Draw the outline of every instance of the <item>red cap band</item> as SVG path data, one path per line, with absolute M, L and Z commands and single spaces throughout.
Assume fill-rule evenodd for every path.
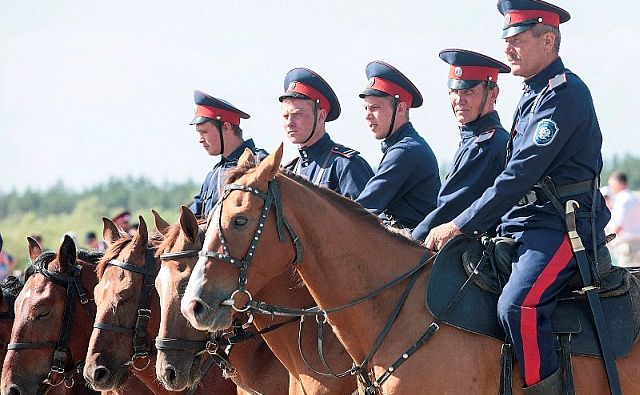
M 399 96 L 399 100 L 406 103 L 410 107 L 413 101 L 413 97 L 410 93 L 400 86 L 389 81 L 378 77 L 372 77 L 369 84 L 368 88 L 370 88 L 384 92 L 392 96 Z
M 329 101 L 321 92 L 309 85 L 296 81 L 290 83 L 286 93 L 293 92 L 301 94 L 306 96 L 312 100 L 320 102 L 319 103 L 320 108 L 326 110 L 327 114 L 331 111 L 331 106 Z
M 488 81 L 497 82 L 499 72 L 496 68 L 477 66 L 459 66 L 451 65 L 449 72 L 449 79 L 464 80 L 469 80 Z
M 220 120 L 235 125 L 240 125 L 240 116 L 238 113 L 209 106 L 203 105 L 197 105 L 196 108 L 195 117 L 203 117 Z
M 525 21 L 534 20 L 538 20 L 538 23 L 541 23 L 559 28 L 560 22 L 560 15 L 556 13 L 548 11 L 536 10 L 514 10 L 509 12 L 505 16 L 505 26 L 511 26 Z

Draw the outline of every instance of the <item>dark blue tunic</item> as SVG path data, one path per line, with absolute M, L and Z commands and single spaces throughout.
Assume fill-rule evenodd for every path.
M 304 177 L 315 185 L 323 186 L 351 199 L 355 199 L 360 194 L 367 182 L 373 175 L 373 171 L 367 162 L 360 156 L 359 152 L 343 146 L 334 142 L 326 132 L 323 137 L 311 146 L 299 150 L 299 157 L 286 164 L 284 168 Z
M 412 232 L 412 236 L 417 240 L 424 240 L 432 228 L 450 221 L 471 205 L 476 200 L 493 184 L 497 176 L 505 169 L 506 149 L 509 138 L 508 132 L 502 127 L 497 112 L 493 111 L 474 121 L 460 127 L 461 143 L 455 154 L 451 168 L 438 195 L 437 206 Z
M 383 142 L 381 147 L 384 154 L 375 175 L 367 184 L 365 189 L 356 200 L 367 210 L 384 218 L 394 221 L 402 227 L 412 229 L 430 213 L 436 206 L 437 195 L 441 185 L 440 181 L 437 161 L 431 149 L 424 139 L 416 132 L 411 123 L 407 122 Z
M 221 188 L 225 183 L 225 174 L 227 170 L 234 168 L 237 164 L 238 160 L 246 148 L 248 148 L 261 159 L 267 156 L 267 152 L 262 149 L 256 148 L 252 138 L 245 141 L 227 157 L 221 157 L 221 159 L 207 175 L 201 187 L 199 194 L 194 197 L 194 200 L 189 209 L 199 218 L 206 218 L 218 199 Z
M 565 68 L 560 58 L 525 82 L 525 91 L 520 101 L 514 118 L 512 155 L 504 170 L 488 190 L 466 210 L 452 221 L 468 236 L 478 236 L 492 227 L 500 217 L 504 216 L 499 230 L 500 234 L 511 234 L 528 229 L 543 228 L 565 232 L 564 219 L 548 200 L 520 206 L 515 205 L 543 176 L 550 176 L 557 187 L 599 177 L 602 166 L 601 148 L 602 138 L 590 92 L 580 78 Z M 609 220 L 610 214 L 600 193 L 596 190 L 596 238 L 599 244 L 604 241 L 604 227 Z M 590 211 L 592 207 L 592 192 L 570 197 L 580 204 L 579 212 Z M 578 218 L 578 231 L 584 241 L 592 240 L 589 218 Z

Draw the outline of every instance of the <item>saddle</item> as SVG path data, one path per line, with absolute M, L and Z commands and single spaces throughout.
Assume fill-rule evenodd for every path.
M 497 304 L 499 295 L 511 272 L 511 260 L 516 247 L 512 239 L 500 238 L 483 243 L 465 236 L 458 236 L 445 245 L 436 258 L 431 274 L 427 290 L 427 306 L 435 317 L 448 324 L 458 328 L 504 341 L 505 334 L 497 318 Z M 609 333 L 616 335 L 611 338 L 616 358 L 623 357 L 630 353 L 640 331 L 640 281 L 625 268 L 612 267 L 607 249 L 603 248 L 599 253 L 599 271 L 602 284 L 599 293 Z M 570 350 L 572 354 L 602 358 L 596 331 L 587 299 L 580 291 L 582 282 L 577 272 L 576 277 L 571 279 L 564 290 L 560 294 L 556 308 L 552 316 L 553 331 L 559 337 L 570 338 Z

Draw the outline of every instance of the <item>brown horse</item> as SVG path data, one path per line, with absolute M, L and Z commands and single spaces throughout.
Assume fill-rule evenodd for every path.
M 97 306 L 97 312 L 84 370 L 84 376 L 94 388 L 102 390 L 120 389 L 129 375 L 130 367 L 134 367 L 133 372 L 154 394 L 171 394 L 157 381 L 154 369 L 148 367 L 155 362 L 155 348 L 153 342 L 158 332 L 160 313 L 157 293 L 154 286 L 154 281 L 159 268 L 159 263 L 153 256 L 153 251 L 149 248 L 148 231 L 144 219 L 140 217 L 138 232 L 133 238 L 121 232 L 110 220 L 103 218 L 104 226 L 103 235 L 109 246 L 97 268 L 99 281 L 95 288 L 95 298 Z M 222 395 L 236 393 L 235 388 L 230 391 L 227 383 L 220 377 L 208 390 Z
M 282 146 L 255 168 L 236 176 L 233 183 L 244 187 L 231 187 L 225 192 L 219 220 L 220 232 L 209 231 L 204 243 L 211 258 L 199 261 L 193 271 L 186 293 L 201 296 L 210 309 L 201 308 L 191 313 L 200 322 L 209 322 L 211 329 L 228 327 L 232 314 L 228 301 L 233 292 L 238 289 L 238 268 L 226 264 L 232 256 L 235 263 L 252 253 L 253 260 L 247 271 L 247 291 L 255 293 L 282 274 L 289 271 L 301 250 L 283 228 L 297 232 L 304 257 L 295 267 L 322 311 L 351 302 L 381 287 L 414 268 L 427 255 L 423 247 L 385 229 L 377 219 L 349 200 L 327 190 L 314 187 L 298 177 L 278 173 L 282 152 Z M 363 369 L 373 381 L 390 372 L 380 391 L 385 394 L 496 394 L 499 388 L 501 342 L 464 331 L 442 324 L 430 340 L 396 369 L 388 369 L 420 338 L 435 319 L 425 307 L 425 295 L 431 267 L 427 264 L 419 273 L 415 285 L 382 343 Z M 356 364 L 362 364 L 405 290 L 406 280 L 373 298 L 344 310 L 329 314 L 328 320 Z M 575 356 L 572 361 L 577 394 L 600 394 L 609 392 L 602 359 Z M 640 394 L 640 346 L 636 345 L 628 356 L 617 361 L 622 387 L 626 394 Z M 268 196 L 279 200 L 269 212 L 261 234 L 256 232 Z M 516 393 L 521 393 L 522 379 L 515 373 L 513 388 Z M 226 251 L 221 247 L 220 234 L 225 236 Z
M 306 366 L 298 351 L 297 322 L 256 315 L 255 327 L 260 331 L 270 327 L 275 329 L 262 335 L 273 352 L 292 374 L 289 386 L 289 394 L 305 393 L 334 394 L 352 393 L 355 388 L 355 381 L 350 377 L 343 379 L 320 376 Z M 164 286 L 163 292 L 160 293 L 163 316 L 165 310 L 169 312 L 166 316 L 173 318 L 169 327 L 172 331 L 180 330 L 183 336 L 196 336 L 197 332 L 180 315 L 180 298 L 183 292 L 176 291 L 185 287 L 191 272 L 191 268 L 195 265 L 197 256 L 190 256 L 175 260 L 169 259 L 163 261 L 160 278 L 166 283 L 174 284 L 170 287 Z M 198 251 L 201 247 L 198 224 L 195 217 L 188 208 L 182 206 L 180 222 L 164 232 L 168 235 L 158 250 L 166 252 L 163 256 L 170 258 L 172 254 L 179 257 L 182 251 Z M 301 307 L 307 307 L 313 304 L 313 300 L 305 288 L 292 281 L 290 275 L 285 275 L 277 286 L 263 290 L 262 294 L 275 301 L 281 300 L 279 294 L 292 292 Z M 339 368 L 348 368 L 350 364 L 348 356 L 335 337 L 331 336 L 330 340 L 326 343 L 327 357 L 332 364 Z M 314 355 L 309 349 L 315 348 L 315 334 L 309 331 L 304 334 L 303 344 L 306 354 Z M 242 343 L 236 344 L 232 355 L 232 363 L 242 359 L 241 354 L 247 346 Z M 252 373 L 236 367 L 241 377 Z M 320 361 L 314 358 L 310 361 L 320 367 Z M 263 376 L 262 372 L 252 372 Z M 199 337 L 205 336 L 200 332 Z M 287 323 L 279 327 L 282 322 Z M 162 373 L 158 371 L 159 378 Z
M 1 390 L 2 394 L 33 394 L 46 392 L 52 394 L 93 394 L 97 392 L 88 389 L 81 375 L 76 374 L 84 359 L 95 311 L 95 304 L 91 303 L 94 285 L 97 281 L 95 274 L 95 265 L 101 254 L 76 249 L 73 239 L 66 236 L 57 254 L 53 252 L 44 252 L 34 239 L 29 238 L 29 255 L 34 263 L 26 269 L 23 291 L 19 293 L 15 303 L 15 320 L 8 351 L 4 360 Z M 129 389 L 140 389 L 139 383 L 127 383 Z M 19 288 L 20 284 L 16 279 L 13 285 L 13 294 Z
M 204 352 L 210 337 L 209 333 L 195 330 L 180 313 L 180 299 L 185 287 L 202 245 L 200 228 L 194 214 L 183 205 L 179 223 L 171 226 L 154 211 L 155 226 L 165 239 L 158 245 L 157 255 L 161 260 L 161 267 L 155 284 L 160 298 L 161 321 L 157 340 L 158 352 L 156 367 L 156 374 L 165 387 L 172 390 L 178 390 L 198 384 L 202 364 L 206 367 L 212 363 L 214 357 Z M 286 393 L 289 380 L 286 370 L 259 336 L 234 344 L 229 355 L 225 375 L 230 377 L 237 385 L 239 393 L 253 394 L 257 393 L 272 394 Z M 216 362 L 203 379 L 202 387 L 210 389 L 209 380 L 218 380 L 222 373 Z M 225 359 L 224 350 L 215 357 Z M 217 360 L 225 365 L 224 360 Z

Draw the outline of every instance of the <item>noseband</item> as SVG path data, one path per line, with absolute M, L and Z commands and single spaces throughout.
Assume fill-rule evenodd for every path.
M 143 286 L 138 305 L 136 322 L 134 328 L 130 328 L 97 322 L 94 323 L 93 327 L 98 329 L 121 333 L 129 333 L 133 334 L 133 353 L 129 361 L 126 365 L 132 365 L 135 369 L 140 371 L 146 369 L 150 362 L 149 358 L 151 350 L 147 343 L 147 327 L 151 314 L 150 306 L 151 300 L 151 293 L 155 286 L 155 280 L 157 273 L 153 249 L 147 248 L 145 252 L 144 261 L 144 266 L 140 267 L 130 263 L 114 259 L 106 263 L 131 272 L 143 275 Z M 146 359 L 146 365 L 138 367 L 135 362 L 141 359 Z
M 245 293 L 249 301 L 253 298 L 246 288 L 247 282 L 247 273 L 257 246 L 263 231 L 271 206 L 275 206 L 276 225 L 280 242 L 285 242 L 285 228 L 291 237 L 295 252 L 294 266 L 302 262 L 303 254 L 301 241 L 285 217 L 281 199 L 275 178 L 268 183 L 268 192 L 264 192 L 246 185 L 236 184 L 228 184 L 223 187 L 223 194 L 212 211 L 209 222 L 217 212 L 217 226 L 222 252 L 202 250 L 198 255 L 202 257 L 214 258 L 238 268 L 240 270 L 238 282 L 238 287 L 223 304 L 232 306 L 236 311 L 244 312 L 249 309 L 248 305 L 242 308 L 236 308 L 234 298 L 238 293 Z M 230 255 L 228 244 L 222 232 L 222 206 L 224 201 L 233 190 L 237 190 L 250 193 L 260 198 L 265 202 L 249 248 L 244 258 L 240 259 Z
M 79 299 L 82 305 L 86 306 L 89 300 L 83 287 L 81 281 L 81 275 L 82 265 L 76 265 L 73 270 L 70 276 L 50 271 L 44 267 L 32 266 L 35 270 L 33 274 L 39 273 L 54 283 L 63 286 L 67 289 L 61 331 L 57 342 L 20 342 L 10 343 L 6 346 L 8 350 L 40 349 L 49 348 L 54 349 L 53 357 L 51 367 L 46 379 L 41 383 L 45 385 L 58 386 L 64 382 L 67 388 L 71 388 L 74 384 L 73 376 L 84 364 L 84 357 L 79 363 L 74 363 L 71 359 L 71 351 L 68 344 L 70 339 L 71 329 L 75 313 L 76 300 Z M 44 391 L 39 389 L 39 393 Z

